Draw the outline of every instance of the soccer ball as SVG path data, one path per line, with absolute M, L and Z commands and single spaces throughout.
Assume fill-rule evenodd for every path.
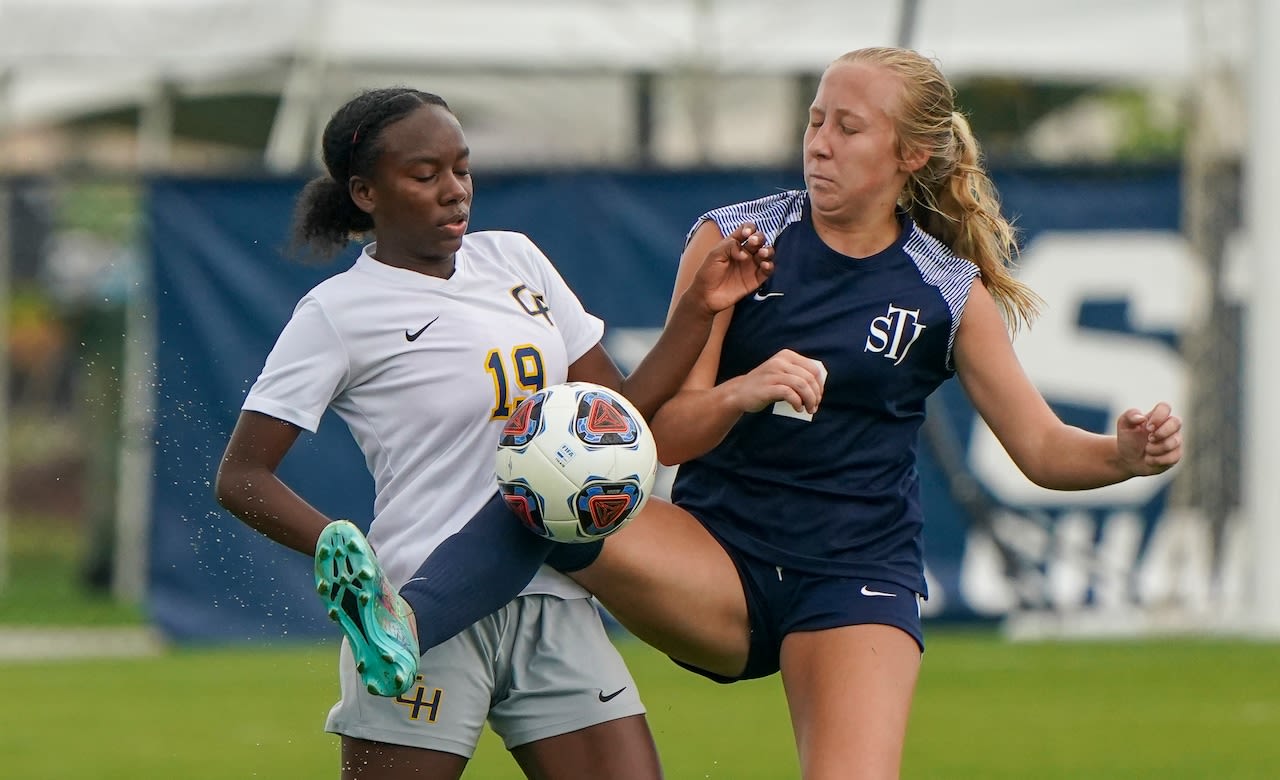
M 606 387 L 584 382 L 572 382 L 546 387 L 520 403 L 504 427 L 496 455 L 495 471 L 499 487 L 509 508 L 535 533 L 558 542 L 590 542 L 619 530 L 643 508 L 653 486 L 657 467 L 656 444 L 642 416 L 628 400 Z

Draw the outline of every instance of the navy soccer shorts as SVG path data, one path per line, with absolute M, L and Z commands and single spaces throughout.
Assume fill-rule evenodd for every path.
M 716 537 L 735 564 L 746 598 L 751 635 L 748 659 L 743 672 L 735 677 L 726 677 L 673 659 L 678 665 L 717 682 L 726 683 L 769 676 L 780 669 L 780 647 L 787 634 L 798 631 L 810 631 L 864 624 L 881 624 L 897 627 L 911 636 L 924 652 L 924 643 L 920 612 L 921 596 L 910 588 L 882 580 L 808 573 L 785 568 L 744 553 Z

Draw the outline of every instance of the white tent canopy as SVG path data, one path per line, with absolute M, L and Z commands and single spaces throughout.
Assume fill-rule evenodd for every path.
M 444 94 L 464 116 L 478 149 L 506 149 L 510 155 L 555 160 L 554 140 L 570 141 L 582 161 L 616 161 L 634 138 L 634 74 L 656 76 L 657 145 L 670 163 L 766 161 L 780 139 L 791 145 L 797 96 L 794 75 L 818 73 L 834 56 L 853 48 L 897 43 L 908 18 L 912 45 L 938 59 L 952 80 L 977 75 L 1012 75 L 1069 81 L 1185 85 L 1205 59 L 1237 65 L 1246 57 L 1245 0 L 1077 0 L 1044 4 L 1022 0 L 656 0 L 471 0 L 465 3 L 398 0 L 0 0 L 0 127 L 28 126 L 104 109 L 153 103 L 160 94 L 279 93 L 284 98 L 268 159 L 280 168 L 298 165 L 318 121 L 355 89 L 399 78 Z M 757 141 L 740 148 L 714 131 L 716 116 L 742 116 L 744 103 L 757 110 Z
M 24 72 L 86 68 L 106 78 L 102 68 L 116 65 L 181 71 L 267 61 L 312 50 L 332 61 L 360 66 L 410 63 L 452 69 L 666 70 L 695 64 L 726 72 L 790 72 L 818 70 L 836 54 L 856 47 L 896 42 L 904 7 L 914 7 L 914 45 L 939 57 L 951 74 L 1013 73 L 1072 79 L 1183 79 L 1190 73 L 1197 50 L 1197 27 L 1209 23 L 1238 31 L 1230 47 L 1243 52 L 1243 4 L 1229 0 L 1203 4 L 1189 0 L 1074 0 L 1068 3 L 1039 3 L 1014 0 L 925 0 L 910 4 L 880 0 L 605 0 L 473 0 L 464 4 L 406 0 L 118 0 L 4 0 L 0 2 L 0 66 Z

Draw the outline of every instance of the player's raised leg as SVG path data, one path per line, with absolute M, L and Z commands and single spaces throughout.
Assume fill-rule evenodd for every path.
M 597 559 L 588 567 L 568 574 L 598 597 L 614 617 L 640 639 L 671 656 L 699 668 L 727 676 L 737 676 L 746 665 L 750 636 L 746 601 L 736 568 L 728 555 L 711 534 L 688 511 L 653 497 L 636 520 L 607 539 Z

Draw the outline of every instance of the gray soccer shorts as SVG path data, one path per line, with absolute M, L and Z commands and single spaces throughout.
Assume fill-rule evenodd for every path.
M 472 757 L 486 719 L 508 749 L 612 720 L 645 712 L 633 679 L 605 631 L 594 603 L 588 598 L 565 599 L 548 595 L 524 595 L 422 656 L 417 681 L 405 694 L 393 698 L 370 695 L 360 682 L 348 644 L 344 639 L 340 656 L 341 700 L 330 710 L 325 731 L 378 742 L 436 750 Z

